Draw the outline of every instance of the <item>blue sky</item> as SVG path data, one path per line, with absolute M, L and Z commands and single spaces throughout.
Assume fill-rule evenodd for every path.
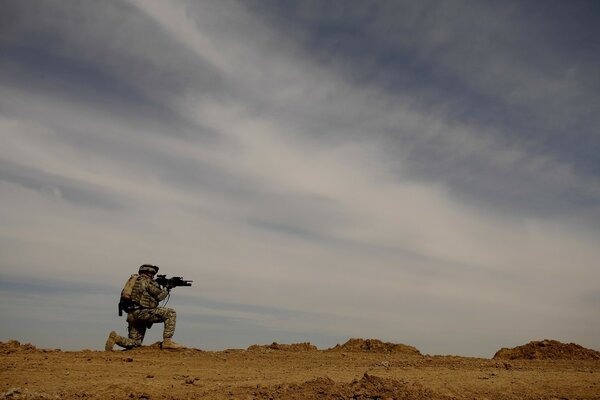
M 265 1 L 4 2 L 0 25 L 0 288 L 0 341 L 12 338 L 46 347 L 99 349 L 112 328 L 124 332 L 125 322 L 116 315 L 116 298 L 127 276 L 144 263 L 159 264 L 162 272 L 195 280 L 192 288 L 178 288 L 168 303 L 178 310 L 177 341 L 204 349 L 240 348 L 256 343 L 309 341 L 324 349 L 353 337 L 374 338 L 415 346 L 425 353 L 491 357 L 498 348 L 549 338 L 600 349 L 600 245 L 600 46 L 598 2 L 322 1 L 285 2 Z M 152 329 L 147 342 L 160 339 L 160 326 Z

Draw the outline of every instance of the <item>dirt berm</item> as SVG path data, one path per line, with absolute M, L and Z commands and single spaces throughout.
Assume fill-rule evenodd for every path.
M 545 339 L 541 341 L 533 341 L 527 344 L 513 348 L 503 348 L 496 352 L 493 359 L 502 360 L 600 360 L 600 352 L 586 348 L 574 343 L 562 343 L 558 341 Z
M 419 350 L 414 347 L 402 344 L 398 344 L 386 342 L 376 339 L 359 339 L 353 338 L 341 345 L 339 344 L 328 350 L 333 351 L 356 352 L 392 353 L 401 354 L 416 357 L 423 357 Z
M 410 383 L 402 379 L 393 379 L 377 377 L 365 373 L 361 379 L 356 379 L 349 383 L 337 383 L 330 378 L 317 378 L 303 383 L 278 385 L 272 388 L 257 391 L 252 393 L 254 399 L 283 399 L 294 400 L 317 399 L 352 399 L 357 400 L 380 399 L 398 399 L 409 400 L 432 399 L 452 399 L 450 397 L 434 392 L 418 383 Z
M 16 340 L 9 340 L 5 343 L 0 341 L 0 354 L 22 353 L 43 352 L 57 352 L 62 351 L 59 349 L 54 350 L 46 349 L 37 349 L 37 347 L 29 343 L 23 344 Z
M 269 345 L 252 345 L 247 348 L 247 351 L 268 351 L 272 350 L 279 351 L 289 351 L 293 352 L 304 351 L 316 351 L 317 347 L 307 342 L 303 343 L 287 344 L 281 344 L 274 342 Z

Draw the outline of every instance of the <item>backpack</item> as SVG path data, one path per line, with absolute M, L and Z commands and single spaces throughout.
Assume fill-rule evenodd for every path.
M 129 277 L 124 286 L 121 293 L 118 310 L 119 312 L 119 316 L 122 316 L 122 311 L 130 312 L 135 305 L 135 303 L 132 298 L 133 289 L 136 282 L 139 276 L 138 274 L 134 274 Z

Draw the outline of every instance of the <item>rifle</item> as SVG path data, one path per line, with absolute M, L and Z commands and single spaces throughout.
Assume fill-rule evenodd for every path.
M 157 275 L 155 280 L 160 286 L 165 287 L 169 289 L 180 286 L 192 286 L 192 280 L 185 280 L 181 277 L 176 277 L 166 278 L 166 275 Z

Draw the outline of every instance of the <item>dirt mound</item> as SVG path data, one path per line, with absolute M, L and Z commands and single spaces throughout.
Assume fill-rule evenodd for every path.
M 502 348 L 494 355 L 493 359 L 512 360 L 518 359 L 557 360 L 600 360 L 600 352 L 586 348 L 574 343 L 565 344 L 555 340 L 545 340 L 539 341 L 533 341 L 527 344 L 513 348 Z
M 35 352 L 40 351 L 36 347 L 28 343 L 26 344 L 22 344 L 16 340 L 9 340 L 5 343 L 0 341 L 0 354 L 18 353 L 29 352 Z
M 365 374 L 360 380 L 355 380 L 350 383 L 337 383 L 329 378 L 318 378 L 301 384 L 281 385 L 256 391 L 252 395 L 258 399 L 336 399 L 355 399 L 359 400 L 374 399 L 446 399 L 446 397 L 437 395 L 430 390 L 417 383 L 409 383 L 405 381 L 378 377 Z
M 247 351 L 266 351 L 270 350 L 287 351 L 295 352 L 306 351 L 313 351 L 317 350 L 317 347 L 313 345 L 308 342 L 303 343 L 287 344 L 279 344 L 275 342 L 269 345 L 252 345 L 248 347 Z
M 394 353 L 403 353 L 407 355 L 422 357 L 422 353 L 414 347 L 402 344 L 398 344 L 386 342 L 383 342 L 377 339 L 354 339 L 354 338 L 341 345 L 337 345 L 333 348 L 328 350 L 335 351 L 360 352 Z

